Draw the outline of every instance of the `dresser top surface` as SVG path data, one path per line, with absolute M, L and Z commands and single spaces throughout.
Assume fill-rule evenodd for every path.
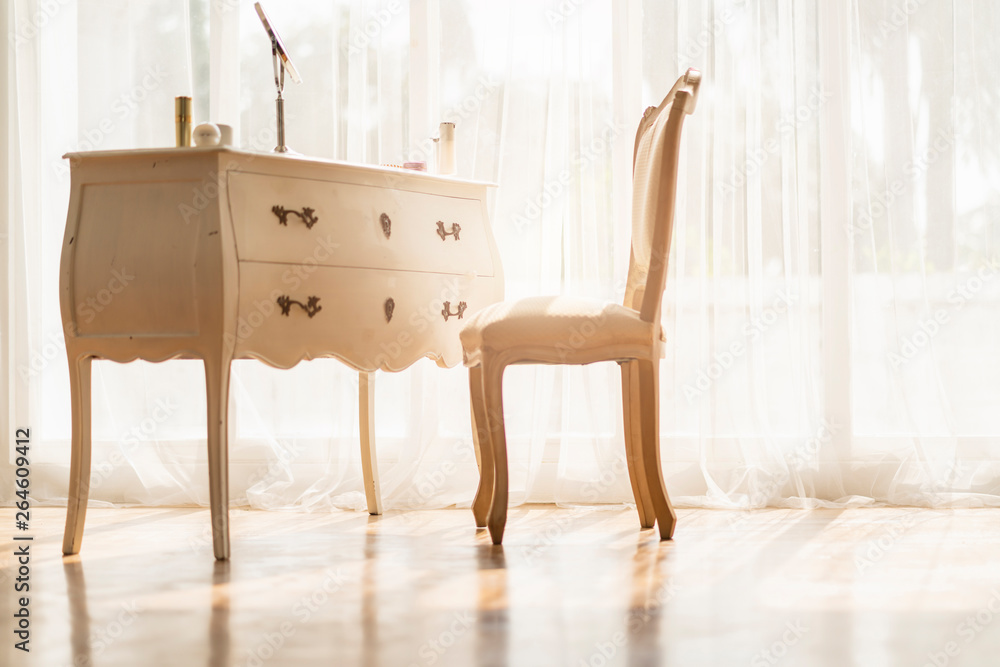
M 230 147 L 211 146 L 213 147 L 174 147 L 68 152 L 62 157 L 76 163 L 86 160 L 107 160 L 160 157 L 189 157 L 200 154 L 230 155 L 245 162 L 255 161 L 293 162 L 299 164 L 335 167 L 373 174 L 381 173 L 390 174 L 397 177 L 403 175 L 420 180 L 425 179 L 490 187 L 496 187 L 495 183 L 480 181 L 424 172 L 396 167 L 355 163 L 297 154 L 280 154 L 272 152 L 243 150 Z

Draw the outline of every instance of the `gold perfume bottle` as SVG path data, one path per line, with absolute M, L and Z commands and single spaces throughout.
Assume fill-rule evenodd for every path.
M 176 147 L 191 147 L 192 125 L 192 98 L 185 96 L 179 96 L 175 98 L 175 111 Z

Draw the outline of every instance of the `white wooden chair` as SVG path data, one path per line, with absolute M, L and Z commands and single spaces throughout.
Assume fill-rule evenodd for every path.
M 661 539 L 672 538 L 676 518 L 663 481 L 659 450 L 658 367 L 665 338 L 661 329 L 660 314 L 672 234 L 681 132 L 685 115 L 694 112 L 701 76 L 700 72 L 689 68 L 658 107 L 648 107 L 638 127 L 634 148 L 631 256 L 624 305 L 560 296 L 531 298 L 495 304 L 477 312 L 461 331 L 465 365 L 469 366 L 473 427 L 480 467 L 480 482 L 472 508 L 478 527 L 488 526 L 494 544 L 502 543 L 508 505 L 508 470 L 502 395 L 502 375 L 508 364 L 588 364 L 601 361 L 617 361 L 621 367 L 626 456 L 631 484 L 642 527 L 649 528 L 657 522 Z M 593 332 L 581 341 L 579 332 Z

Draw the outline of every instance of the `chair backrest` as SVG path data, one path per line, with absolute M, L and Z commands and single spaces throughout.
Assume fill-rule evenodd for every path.
M 640 317 L 646 322 L 658 322 L 665 284 L 674 218 L 680 142 L 684 116 L 694 112 L 702 73 L 690 68 L 675 84 L 659 106 L 647 108 L 637 130 L 634 150 L 631 255 L 624 305 L 640 312 Z

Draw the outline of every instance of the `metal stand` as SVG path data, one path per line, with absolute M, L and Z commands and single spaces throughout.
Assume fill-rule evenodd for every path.
M 273 152 L 284 153 L 293 152 L 285 145 L 284 118 L 284 101 L 282 97 L 282 93 L 284 84 L 284 69 L 279 57 L 277 41 L 272 37 L 271 42 L 275 81 L 277 91 L 276 104 L 277 144 Z

